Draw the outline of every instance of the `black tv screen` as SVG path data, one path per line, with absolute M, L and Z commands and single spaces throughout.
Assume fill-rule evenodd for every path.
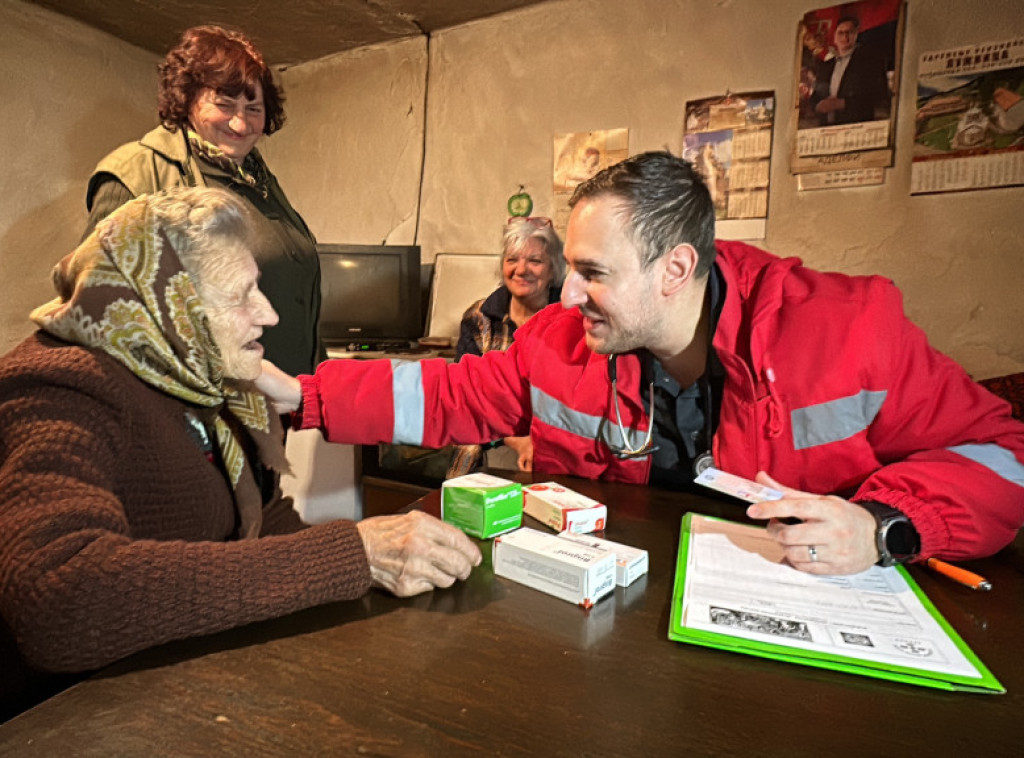
M 358 342 L 417 340 L 423 335 L 420 284 L 420 248 L 416 246 L 318 244 L 317 251 L 320 259 L 322 300 L 320 320 L 321 337 L 328 346 Z

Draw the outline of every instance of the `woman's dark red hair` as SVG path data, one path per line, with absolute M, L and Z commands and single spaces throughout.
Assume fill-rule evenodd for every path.
M 159 114 L 162 124 L 173 131 L 187 122 L 192 104 L 202 89 L 209 88 L 229 97 L 254 97 L 258 87 L 262 89 L 266 118 L 263 134 L 269 135 L 281 128 L 285 120 L 283 106 L 284 98 L 261 54 L 243 34 L 214 26 L 199 26 L 185 30 L 178 45 L 170 50 L 158 69 L 160 80 L 158 104 Z

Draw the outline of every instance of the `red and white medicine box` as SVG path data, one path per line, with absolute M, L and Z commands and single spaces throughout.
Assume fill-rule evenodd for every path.
M 524 512 L 534 518 L 559 532 L 587 533 L 605 529 L 607 522 L 607 509 L 605 505 L 554 482 L 548 482 L 523 486 Z

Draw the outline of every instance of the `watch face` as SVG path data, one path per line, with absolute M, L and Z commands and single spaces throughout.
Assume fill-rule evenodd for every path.
M 885 538 L 886 550 L 897 560 L 914 556 L 918 551 L 916 531 L 908 521 L 901 519 L 891 523 L 886 531 Z
M 857 504 L 864 508 L 875 518 L 876 524 L 875 541 L 879 559 L 878 564 L 882 566 L 891 566 L 898 563 L 905 563 L 920 554 L 920 537 L 915 527 L 905 514 L 890 506 L 872 501 L 857 501 Z

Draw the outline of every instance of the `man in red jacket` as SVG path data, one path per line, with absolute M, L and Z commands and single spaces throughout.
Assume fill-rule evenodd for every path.
M 448 365 L 443 360 L 412 363 L 328 361 L 313 376 L 292 380 L 267 367 L 258 384 L 285 410 L 300 408 L 297 425 L 323 428 L 329 440 L 348 443 L 401 442 L 429 446 L 530 434 L 534 443 L 534 470 L 681 488 L 707 463 L 784 491 L 785 498 L 749 507 L 750 517 L 769 520 L 768 528 L 794 566 L 813 573 L 837 574 L 933 556 L 960 560 L 992 554 L 1011 542 L 1024 520 L 1024 426 L 1011 418 L 1008 405 L 972 382 L 958 365 L 929 346 L 923 333 L 904 316 L 899 291 L 886 279 L 815 272 L 747 245 L 714 240 L 714 214 L 708 192 L 689 164 L 664 152 L 640 154 L 598 173 L 575 191 L 564 252 L 569 269 L 560 305 L 551 305 L 521 328 L 509 350 Z

